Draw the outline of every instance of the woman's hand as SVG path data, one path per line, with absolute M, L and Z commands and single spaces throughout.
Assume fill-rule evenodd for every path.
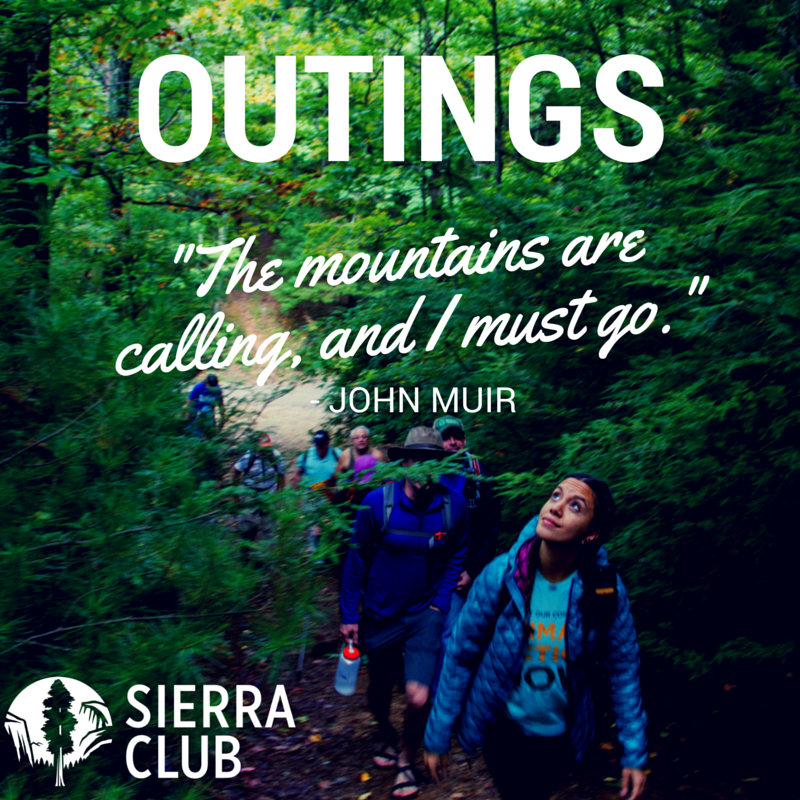
M 433 783 L 438 784 L 447 777 L 447 772 L 448 760 L 446 755 L 425 751 L 425 763 Z
M 622 786 L 620 796 L 628 799 L 626 800 L 635 800 L 642 796 L 646 781 L 646 775 L 642 769 L 624 768 L 622 774 Z

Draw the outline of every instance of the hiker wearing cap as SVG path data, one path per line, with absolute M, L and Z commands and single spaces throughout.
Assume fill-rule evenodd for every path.
M 467 598 L 471 585 L 486 565 L 494 558 L 500 525 L 500 506 L 492 490 L 488 471 L 483 463 L 466 451 L 467 440 L 462 422 L 455 416 L 447 415 L 434 420 L 434 427 L 442 436 L 444 449 L 449 454 L 461 452 L 464 456 L 461 474 L 447 474 L 440 476 L 440 483 L 463 496 L 467 502 L 470 528 L 470 541 L 465 567 L 461 574 L 454 593 L 450 611 L 445 621 L 439 665 L 440 669 L 444 651 L 456 621 Z
M 366 426 L 360 425 L 352 430 L 350 437 L 351 439 L 351 446 L 344 451 L 339 458 L 336 469 L 336 474 L 347 473 L 352 473 L 358 458 L 364 456 L 372 456 L 378 461 L 386 461 L 386 458 L 381 449 L 370 445 L 370 430 Z
M 469 523 L 466 503 L 462 496 L 426 477 L 422 480 L 407 478 L 368 492 L 357 516 L 341 584 L 341 633 L 345 641 L 359 643 L 369 656 L 369 704 L 377 723 L 379 743 L 373 760 L 377 767 L 398 769 L 392 796 L 398 798 L 412 797 L 419 792 L 419 782 L 412 765 L 423 734 L 430 690 L 434 677 L 443 623 L 466 558 Z M 389 460 L 401 460 L 405 466 L 438 461 L 446 455 L 440 434 L 431 428 L 419 427 L 411 429 L 403 447 L 389 447 Z M 404 674 L 406 709 L 403 750 L 399 750 L 398 734 L 389 720 L 392 688 L 402 666 Z M 364 603 L 361 619 L 358 612 L 362 594 Z
M 263 433 L 258 436 L 255 448 L 246 452 L 242 457 L 238 459 L 233 468 L 235 481 L 241 480 L 245 486 L 258 492 L 274 493 L 283 489 L 285 466 L 280 451 L 273 446 L 270 434 Z
M 280 451 L 273 447 L 271 437 L 266 432 L 258 435 L 255 448 L 247 451 L 233 466 L 234 482 L 241 480 L 244 486 L 256 492 L 270 494 L 281 490 L 284 485 L 285 466 Z M 267 523 L 260 506 L 239 516 L 239 529 L 245 537 L 254 539 L 260 531 L 263 535 L 268 534 Z
M 326 430 L 318 430 L 313 437 L 313 446 L 306 450 L 298 457 L 292 483 L 293 488 L 298 488 L 301 482 L 306 486 L 317 484 L 327 481 L 334 475 L 341 452 L 340 448 L 333 448 L 329 446 L 330 438 Z
M 187 403 L 187 419 L 190 424 L 189 428 L 194 432 L 201 432 L 200 427 L 205 428 L 207 422 L 211 428 L 215 423 L 215 409 L 219 405 L 220 415 L 220 429 L 224 424 L 224 402 L 222 390 L 215 374 L 209 373 L 202 381 L 194 386 L 189 395 Z

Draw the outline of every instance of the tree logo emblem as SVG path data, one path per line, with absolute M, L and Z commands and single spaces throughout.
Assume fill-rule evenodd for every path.
M 50 677 L 35 682 L 27 687 L 15 698 L 6 715 L 5 729 L 12 736 L 19 762 L 29 761 L 30 765 L 45 764 L 56 768 L 56 786 L 64 786 L 64 770 L 82 761 L 101 746 L 110 743 L 107 730 L 111 725 L 111 718 L 105 702 L 91 687 L 79 681 L 64 677 Z

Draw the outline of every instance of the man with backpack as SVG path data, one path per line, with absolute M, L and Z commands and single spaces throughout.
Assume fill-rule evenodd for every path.
M 279 491 L 283 488 L 285 467 L 280 451 L 273 446 L 270 434 L 263 433 L 258 436 L 255 448 L 246 452 L 234 465 L 235 481 L 241 479 L 243 484 L 249 488 L 259 492 L 273 493 Z
M 341 634 L 345 640 L 360 644 L 369 656 L 369 705 L 378 724 L 379 744 L 373 759 L 377 767 L 398 769 L 392 796 L 398 798 L 410 797 L 419 792 L 419 782 L 412 765 L 423 734 L 430 690 L 435 673 L 443 623 L 465 562 L 469 537 L 468 509 L 464 497 L 424 476 L 420 481 L 417 468 L 413 477 L 380 487 L 366 495 L 356 520 L 341 585 Z M 440 433 L 431 428 L 419 427 L 411 429 L 403 447 L 389 447 L 389 460 L 401 460 L 406 468 L 446 457 Z M 404 672 L 406 711 L 403 749 L 399 751 L 397 732 L 389 721 L 392 688 L 402 665 Z M 364 605 L 360 624 L 358 610 L 363 591 Z
M 235 483 L 241 480 L 244 486 L 260 494 L 264 493 L 269 494 L 279 491 L 283 488 L 285 467 L 280 451 L 273 447 L 271 437 L 266 433 L 260 433 L 255 447 L 249 450 L 235 462 L 233 469 Z M 266 534 L 265 526 L 266 522 L 260 507 L 241 515 L 239 525 L 242 532 L 246 537 L 255 539 L 260 531 Z
M 484 464 L 466 450 L 467 439 L 462 422 L 455 416 L 447 415 L 434 420 L 434 428 L 442 435 L 444 451 L 448 454 L 460 452 L 464 454 L 462 472 L 458 474 L 445 474 L 440 477 L 440 483 L 463 496 L 467 502 L 469 517 L 470 541 L 465 566 L 460 576 L 444 626 L 440 662 L 454 626 L 467 599 L 470 587 L 482 570 L 494 557 L 496 549 L 500 524 L 500 505 L 493 493 L 491 483 L 486 481 L 490 474 Z

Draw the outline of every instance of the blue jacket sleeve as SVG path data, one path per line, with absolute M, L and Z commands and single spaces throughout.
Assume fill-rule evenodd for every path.
M 456 721 L 461 714 L 476 672 L 489 643 L 499 609 L 501 583 L 505 567 L 501 557 L 491 563 L 476 579 L 452 633 L 446 650 L 438 687 L 425 732 L 424 743 L 425 749 L 434 753 L 447 753 L 450 749 L 450 742 Z
M 639 652 L 637 636 L 626 590 L 619 577 L 617 581 L 618 597 L 617 613 L 608 631 L 606 650 L 604 657 L 612 705 L 616 719 L 619 740 L 623 750 L 621 765 L 628 768 L 642 768 L 646 765 L 648 757 L 646 730 L 647 718 L 642 706 L 639 673 Z
M 341 585 L 340 601 L 341 619 L 344 624 L 359 623 L 358 610 L 365 577 L 371 566 L 375 551 L 375 533 L 380 527 L 372 507 L 368 506 L 360 510 L 357 514 L 351 539 L 351 546 L 346 559 Z
M 451 501 L 453 505 L 454 523 L 453 537 L 455 542 L 452 555 L 446 564 L 440 581 L 433 598 L 432 604 L 438 607 L 446 617 L 449 612 L 453 593 L 463 570 L 467 554 L 469 542 L 469 528 L 468 513 L 466 503 L 461 495 L 451 492 Z

